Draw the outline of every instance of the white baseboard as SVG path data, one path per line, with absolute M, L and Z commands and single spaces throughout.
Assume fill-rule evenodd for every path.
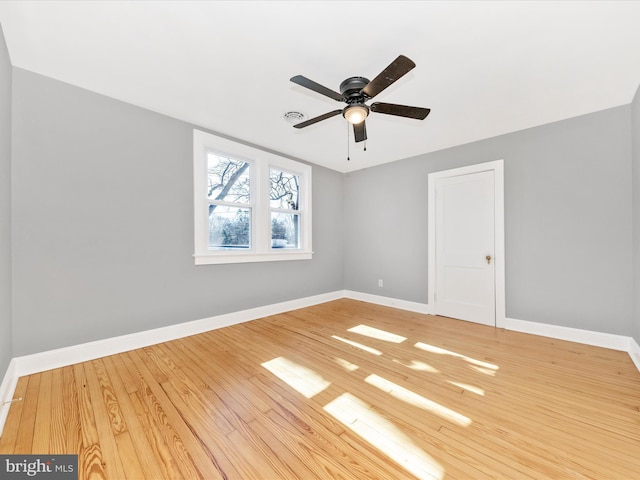
M 347 290 L 344 290 L 344 297 L 365 302 L 401 309 L 424 314 L 432 314 L 433 310 L 430 305 L 421 303 L 397 299 L 389 297 L 375 295 Z
M 630 337 L 612 334 L 591 331 L 535 322 L 506 318 L 505 321 L 505 328 L 509 330 L 543 336 L 611 349 L 629 352 L 629 347 Z

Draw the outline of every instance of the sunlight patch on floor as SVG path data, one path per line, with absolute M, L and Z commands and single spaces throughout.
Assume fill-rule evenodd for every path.
M 338 340 L 355 347 L 376 355 L 382 355 L 382 352 L 378 350 L 359 343 L 354 341 L 350 340 L 334 335 L 331 337 L 337 340 Z
M 373 338 L 380 340 L 396 343 L 400 343 L 406 340 L 406 337 L 365 325 L 360 325 L 348 329 L 349 332 L 356 333 Z
M 496 372 L 496 370 L 492 370 L 487 368 L 479 367 L 480 366 L 471 365 L 470 367 L 474 370 L 484 374 L 486 375 L 495 376 Z
M 461 426 L 467 426 L 471 424 L 471 419 L 434 401 L 426 398 L 410 390 L 375 374 L 371 374 L 364 381 L 387 393 L 393 397 L 419 408 L 435 414 L 444 419 Z
M 392 423 L 370 410 L 368 405 L 356 397 L 348 393 L 344 393 L 323 407 L 325 410 L 353 431 L 416 477 L 421 480 L 442 480 L 444 476 L 444 469 L 436 460 L 418 447 Z
M 324 390 L 332 384 L 315 372 L 290 360 L 283 357 L 278 357 L 263 363 L 262 366 L 307 398 L 311 398 Z
M 411 363 L 405 363 L 397 359 L 393 359 L 393 361 L 413 370 L 422 371 L 433 373 L 440 373 L 439 370 L 424 362 L 420 361 L 412 360 Z
M 473 386 L 468 384 L 452 381 L 447 380 L 447 382 L 451 384 L 478 395 L 483 396 L 484 396 L 484 390 L 478 387 Z
M 469 363 L 486 370 L 491 370 L 495 371 L 499 369 L 498 366 L 490 363 L 474 359 L 470 357 L 454 352 L 438 347 L 423 343 L 424 342 L 418 342 L 414 345 L 419 349 L 433 353 L 453 356 L 464 360 Z
M 334 357 L 334 361 L 343 368 L 348 371 L 354 371 L 356 370 L 360 367 L 348 361 L 338 357 Z

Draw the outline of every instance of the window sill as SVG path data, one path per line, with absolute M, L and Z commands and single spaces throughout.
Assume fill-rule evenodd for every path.
M 235 263 L 249 263 L 275 261 L 306 260 L 312 259 L 313 252 L 307 252 L 296 251 L 292 252 L 262 253 L 248 253 L 236 254 L 224 252 L 222 253 L 200 254 L 194 254 L 194 265 L 230 264 Z

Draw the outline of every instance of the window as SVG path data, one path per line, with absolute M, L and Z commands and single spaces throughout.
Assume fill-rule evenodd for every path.
M 311 167 L 288 159 L 194 129 L 194 207 L 195 261 L 197 265 L 208 264 L 310 259 L 312 255 L 311 244 Z
M 270 168 L 270 199 L 271 221 L 271 236 L 273 248 L 298 248 L 300 234 L 299 229 L 300 221 L 299 206 L 300 200 L 299 175 L 287 172 L 278 169 Z
M 251 191 L 251 163 L 247 161 L 234 159 L 214 152 L 207 152 L 207 187 L 208 231 L 208 248 L 214 250 L 241 248 L 251 248 L 251 241 L 252 198 Z

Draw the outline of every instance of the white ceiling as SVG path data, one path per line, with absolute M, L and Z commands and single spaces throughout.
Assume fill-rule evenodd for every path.
M 0 19 L 13 65 L 211 129 L 231 137 L 344 172 L 355 170 L 616 106 L 630 103 L 640 82 L 640 2 L 517 1 L 408 1 L 254 1 L 137 1 L 0 1 Z M 432 108 L 424 122 L 374 113 L 367 119 L 367 152 L 350 137 L 350 159 L 347 163 L 347 123 L 340 115 L 297 131 L 282 118 L 286 111 L 302 111 L 309 119 L 344 105 L 291 83 L 289 78 L 299 73 L 336 91 L 347 76 L 363 76 L 372 79 L 401 53 L 410 57 L 418 66 L 375 98 L 379 101 Z

